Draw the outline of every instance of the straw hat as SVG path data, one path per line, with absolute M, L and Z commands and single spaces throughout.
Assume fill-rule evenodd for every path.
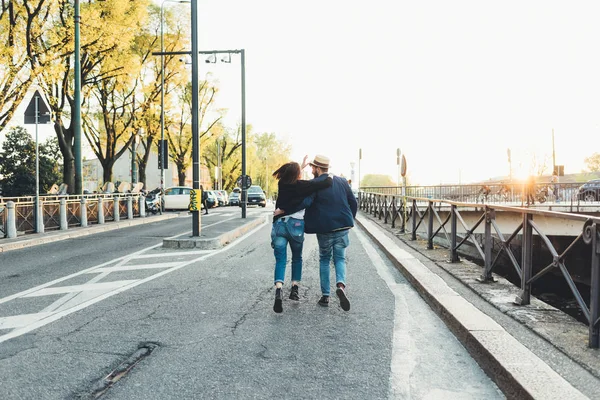
M 317 167 L 324 169 L 329 169 L 329 166 L 330 160 L 328 157 L 321 155 L 316 155 L 313 161 L 309 162 L 309 165 Z

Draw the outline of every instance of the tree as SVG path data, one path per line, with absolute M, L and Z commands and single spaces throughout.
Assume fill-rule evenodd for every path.
M 35 194 L 36 171 L 35 152 L 35 142 L 24 127 L 15 127 L 8 132 L 0 153 L 0 186 L 4 196 L 13 197 Z M 40 160 L 39 164 L 40 180 L 40 192 L 45 194 L 53 184 L 60 182 L 58 145 L 54 138 L 39 146 Z
M 55 55 L 59 53 L 58 49 L 62 43 L 61 38 L 55 36 L 49 37 L 41 33 L 52 29 L 54 15 L 58 6 L 57 2 L 49 0 L 12 0 L 0 2 L 0 41 L 3 45 L 0 51 L 0 132 L 4 129 L 13 116 L 17 108 L 23 100 L 30 86 Z
M 585 158 L 584 161 L 586 165 L 588 170 L 591 172 L 596 172 L 600 171 L 600 153 L 595 152 L 590 156 Z
M 367 187 L 372 186 L 376 187 L 387 186 L 396 186 L 396 184 L 392 178 L 388 175 L 372 174 L 367 174 L 361 178 L 361 182 L 358 183 L 360 187 L 366 186 Z
M 81 2 L 81 16 L 85 24 L 81 29 L 81 81 L 82 107 L 90 101 L 91 93 L 90 86 L 104 79 L 112 77 L 122 69 L 118 63 L 114 64 L 112 69 L 106 67 L 105 59 L 113 55 L 118 55 L 130 48 L 133 37 L 141 30 L 139 24 L 144 22 L 149 0 L 130 2 L 115 0 L 104 0 L 106 1 Z M 73 65 L 74 42 L 73 11 L 72 1 L 57 1 L 58 8 L 52 29 L 44 30 L 44 38 L 59 38 L 62 47 L 54 50 L 59 57 L 43 69 L 39 79 L 54 117 L 53 121 L 55 130 L 63 159 L 63 181 L 69 185 L 69 191 L 74 190 L 74 126 L 72 122 L 71 113 L 74 108 Z
M 181 104 L 181 110 L 179 114 L 171 118 L 169 125 L 173 124 L 174 130 L 165 129 L 165 135 L 168 141 L 170 158 L 173 160 L 177 168 L 179 185 L 184 185 L 186 170 L 190 166 L 192 159 L 191 102 L 192 98 L 191 93 L 191 83 L 184 87 L 184 90 L 179 93 L 179 104 Z M 213 129 L 222 118 L 220 112 L 213 113 L 214 99 L 218 89 L 215 83 L 207 79 L 200 82 L 199 89 L 199 110 L 198 114 L 199 134 L 200 145 L 202 150 L 207 141 L 210 137 Z
M 139 58 L 142 66 L 137 80 L 138 90 L 136 97 L 141 98 L 139 108 L 136 112 L 136 127 L 143 128 L 144 132 L 141 143 L 141 152 L 136 156 L 139 168 L 139 181 L 146 185 L 146 167 L 152 151 L 158 150 L 158 140 L 160 140 L 160 120 L 161 68 L 160 57 L 152 55 L 152 52 L 160 50 L 160 8 L 156 6 L 150 6 L 150 23 L 135 37 L 133 51 Z M 164 48 L 166 52 L 170 52 L 189 47 L 186 38 L 190 36 L 188 26 L 175 16 L 170 8 L 164 12 Z M 166 101 L 165 107 L 169 106 L 170 94 L 179 87 L 184 86 L 183 79 L 188 77 L 182 73 L 185 69 L 185 64 L 180 62 L 178 55 L 164 55 L 164 93 Z

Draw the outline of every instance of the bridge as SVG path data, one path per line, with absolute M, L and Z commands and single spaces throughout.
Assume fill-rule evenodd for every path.
M 75 222 L 56 228 L 37 233 L 25 228 L 16 237 L 0 239 L 0 304 L 0 398 L 225 398 L 401 398 L 600 398 L 600 371 L 595 341 L 598 326 L 579 322 L 534 297 L 536 279 L 527 263 L 518 262 L 513 243 L 522 234 L 525 261 L 534 256 L 533 236 L 553 239 L 539 220 L 566 217 L 581 234 L 574 246 L 585 241 L 593 263 L 596 217 L 585 213 L 565 216 L 551 200 L 528 207 L 462 199 L 444 200 L 432 195 L 410 196 L 396 188 L 361 190 L 357 227 L 351 231 L 348 258 L 348 290 L 353 309 L 345 313 L 335 302 L 327 309 L 319 307 L 318 249 L 314 235 L 305 236 L 304 270 L 300 303 L 285 299 L 283 314 L 274 314 L 272 279 L 274 261 L 270 244 L 270 214 L 273 208 L 248 210 L 248 219 L 239 218 L 239 208 L 221 207 L 202 219 L 203 240 L 222 244 L 189 250 L 168 248 L 164 243 L 189 235 L 190 215 L 184 212 L 142 217 L 134 198 L 101 199 L 106 218 L 101 225 L 93 212 L 86 227 Z M 525 280 L 523 288 L 497 276 L 495 259 L 485 258 L 502 235 L 504 254 L 512 254 Z M 560 254 L 552 268 L 563 271 L 568 254 Z M 510 229 L 511 220 L 525 224 L 524 234 Z M 483 254 L 483 265 L 468 261 L 469 254 Z M 594 213 L 594 204 L 572 204 Z M 592 320 L 598 309 L 591 304 L 587 314 Z M 95 202 L 99 199 L 86 198 L 85 207 Z M 77 204 L 83 199 L 63 199 Z

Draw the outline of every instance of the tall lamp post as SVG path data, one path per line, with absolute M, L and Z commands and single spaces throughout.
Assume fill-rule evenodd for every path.
M 74 86 L 74 104 L 72 122 L 74 129 L 74 142 L 73 147 L 74 157 L 75 181 L 74 194 L 83 194 L 82 162 L 81 145 L 81 85 L 80 42 L 80 0 L 75 0 L 74 3 Z
M 165 54 L 174 55 L 191 55 L 192 59 L 192 133 L 193 136 L 192 147 L 193 158 L 199 155 L 199 140 L 196 144 L 196 139 L 195 132 L 198 133 L 198 117 L 197 113 L 198 107 L 198 69 L 197 60 L 199 54 L 207 54 L 215 56 L 215 61 L 206 61 L 209 62 L 216 62 L 216 54 L 241 54 L 241 117 L 242 125 L 241 129 L 242 137 L 242 196 L 241 200 L 242 210 L 242 218 L 246 218 L 247 196 L 247 192 L 246 183 L 249 182 L 246 175 L 246 118 L 245 95 L 245 50 L 221 50 L 199 51 L 197 41 L 198 41 L 197 34 L 197 5 L 195 1 L 192 2 L 192 51 L 180 51 L 166 52 L 162 51 L 157 53 L 152 54 L 164 56 Z M 198 174 L 198 182 L 199 180 L 199 160 L 193 159 L 193 171 L 194 177 Z M 196 221 L 193 212 L 193 237 L 195 231 Z M 198 189 L 193 185 L 193 189 Z M 198 172 L 195 171 L 198 167 Z M 196 178 L 193 179 L 195 183 Z

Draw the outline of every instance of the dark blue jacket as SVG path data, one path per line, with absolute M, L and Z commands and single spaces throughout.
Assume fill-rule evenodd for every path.
M 352 228 L 354 225 L 354 218 L 357 212 L 357 201 L 353 194 L 349 184 L 344 178 L 334 176 L 332 186 L 328 188 L 317 191 L 312 205 L 307 208 L 304 216 L 306 233 L 325 233 Z M 328 174 L 323 174 L 313 180 L 315 181 L 327 180 Z

